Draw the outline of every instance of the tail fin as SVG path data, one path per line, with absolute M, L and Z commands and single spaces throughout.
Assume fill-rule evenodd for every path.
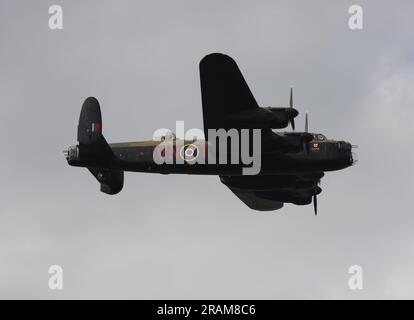
M 102 120 L 100 106 L 98 100 L 93 97 L 88 97 L 84 102 L 81 110 L 78 127 L 78 138 L 80 153 L 83 158 L 105 157 L 114 157 L 113 152 L 102 134 Z
M 97 99 L 93 97 L 88 97 L 83 103 L 80 115 L 78 127 L 78 139 L 79 143 L 86 144 L 92 144 L 98 141 L 102 136 L 102 119 L 100 107 L 99 103 Z
M 93 97 L 88 97 L 84 102 L 81 110 L 78 127 L 79 155 L 81 159 L 90 160 L 101 160 L 97 162 L 109 162 L 116 159 L 116 158 L 107 142 L 102 134 L 102 120 L 100 106 L 98 100 Z M 91 172 L 101 185 L 101 191 L 108 194 L 116 194 L 122 190 L 124 182 L 124 171 L 116 170 L 105 168 L 88 167 L 88 170 Z

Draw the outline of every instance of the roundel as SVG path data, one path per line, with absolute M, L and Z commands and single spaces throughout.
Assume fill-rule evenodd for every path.
M 180 150 L 179 154 L 182 159 L 187 162 L 192 162 L 196 160 L 198 158 L 199 154 L 199 149 L 196 145 L 192 144 L 186 144 L 188 145 L 184 145 Z

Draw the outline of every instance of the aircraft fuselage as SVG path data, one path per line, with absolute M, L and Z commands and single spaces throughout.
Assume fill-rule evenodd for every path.
M 125 171 L 170 174 L 219 175 L 241 175 L 244 167 L 250 164 L 210 164 L 207 157 L 206 163 L 199 163 L 195 161 L 182 161 L 178 163 L 177 159 L 182 156 L 180 148 L 193 144 L 197 146 L 199 152 L 207 152 L 208 144 L 204 141 L 186 141 L 174 140 L 172 152 L 174 163 L 157 164 L 154 160 L 154 150 L 161 141 L 155 141 L 116 143 L 109 144 L 115 157 L 111 158 L 97 157 L 82 157 L 82 146 L 73 146 L 68 155 L 68 163 L 72 166 L 113 169 Z M 322 141 L 312 140 L 307 148 L 301 148 L 301 151 L 289 153 L 283 152 L 274 152 L 270 150 L 262 151 L 260 159 L 260 175 L 273 175 L 295 173 L 305 173 L 331 171 L 339 170 L 353 165 L 354 159 L 352 152 L 352 146 L 348 143 L 343 141 L 327 140 Z

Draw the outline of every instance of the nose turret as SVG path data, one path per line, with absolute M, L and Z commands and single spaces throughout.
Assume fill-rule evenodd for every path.
M 338 152 L 339 152 L 343 155 L 345 159 L 349 164 L 349 165 L 353 165 L 358 161 L 357 154 L 352 150 L 357 148 L 357 146 L 351 144 L 351 143 L 344 141 L 339 141 L 337 144 Z
M 355 165 L 358 161 L 358 156 L 356 152 L 351 152 L 352 164 L 353 165 Z
M 358 161 L 358 156 L 356 152 L 352 150 L 359 148 L 358 147 L 357 145 L 351 145 L 351 151 L 352 165 L 356 164 Z

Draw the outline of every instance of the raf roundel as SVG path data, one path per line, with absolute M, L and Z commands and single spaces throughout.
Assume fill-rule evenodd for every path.
M 180 157 L 185 161 L 187 162 L 191 162 L 195 161 L 198 157 L 199 153 L 198 147 L 196 145 L 192 144 L 187 144 L 182 147 L 179 153 Z

